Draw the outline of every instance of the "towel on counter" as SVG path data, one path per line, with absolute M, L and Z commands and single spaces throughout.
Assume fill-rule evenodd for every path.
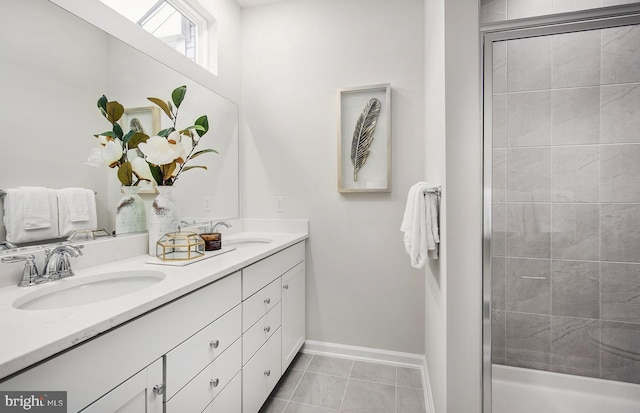
M 13 243 L 22 243 L 59 238 L 58 227 L 58 210 L 56 190 L 39 187 L 20 187 L 11 189 L 7 189 L 4 201 L 4 215 L 3 219 L 6 232 L 6 240 Z
M 416 268 L 422 268 L 427 258 L 438 258 L 438 245 L 440 241 L 438 223 L 438 194 L 426 192 L 429 190 L 435 189 L 435 187 L 425 182 L 420 182 L 410 187 L 404 214 L 400 230 L 404 232 L 404 240 L 405 248 L 410 257 L 411 265 Z
M 97 226 L 97 213 L 96 208 L 95 193 L 91 190 L 83 188 L 64 188 L 57 191 L 57 195 L 59 212 L 59 232 L 61 237 L 69 236 L 73 232 L 78 230 L 95 229 Z

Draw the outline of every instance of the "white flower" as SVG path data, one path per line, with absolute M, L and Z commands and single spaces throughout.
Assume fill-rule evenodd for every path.
M 171 163 L 180 156 L 181 146 L 177 144 L 179 141 L 179 133 L 178 135 L 178 141 L 175 143 L 170 143 L 168 139 L 158 136 L 154 136 L 148 139 L 146 143 L 141 143 L 137 146 L 143 153 L 145 155 L 148 162 L 155 165 L 165 165 Z M 170 136 L 171 139 L 173 133 Z
M 143 179 L 148 180 L 153 182 L 154 180 L 148 163 L 142 158 L 136 157 L 130 161 L 133 171 L 139 179 Z
M 85 164 L 96 167 L 104 166 L 104 162 L 102 158 L 102 148 L 92 148 L 86 161 Z
M 123 152 L 122 148 L 122 144 L 120 140 L 116 139 L 117 140 L 109 140 L 104 147 L 101 154 L 103 160 L 105 164 L 111 167 L 115 167 L 117 162 L 122 158 Z
M 97 136 L 99 142 L 101 146 L 106 146 L 106 144 L 110 141 L 114 139 L 110 137 L 104 135 L 101 135 Z

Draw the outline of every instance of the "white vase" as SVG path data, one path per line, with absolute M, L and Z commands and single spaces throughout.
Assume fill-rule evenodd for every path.
M 143 201 L 138 194 L 139 188 L 138 186 L 122 186 L 124 194 L 120 200 L 117 207 L 115 229 L 117 234 L 121 234 L 144 231 L 147 229 L 147 224 L 145 206 Z
M 149 255 L 156 256 L 156 243 L 164 234 L 177 231 L 179 223 L 179 218 L 174 198 L 172 194 L 173 186 L 157 186 L 159 193 L 153 202 L 148 216 L 149 250 Z

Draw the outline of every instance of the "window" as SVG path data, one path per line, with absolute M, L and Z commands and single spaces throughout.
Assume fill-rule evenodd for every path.
M 141 27 L 184 55 L 202 66 L 207 67 L 207 20 L 182 0 L 171 0 L 171 2 L 164 0 L 100 0 L 105 4 Z

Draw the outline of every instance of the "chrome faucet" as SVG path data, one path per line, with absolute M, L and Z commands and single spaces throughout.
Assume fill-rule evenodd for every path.
M 59 279 L 74 275 L 71 265 L 70 258 L 73 257 L 77 257 L 83 255 L 81 251 L 82 245 L 77 246 L 67 245 L 59 246 L 51 250 L 45 250 L 46 255 L 42 277 L 46 279 Z
M 8 263 L 25 262 L 21 279 L 18 285 L 19 287 L 32 286 L 56 280 L 74 275 L 74 273 L 71 267 L 70 258 L 82 255 L 81 249 L 83 245 L 74 246 L 70 245 L 59 246 L 51 250 L 49 249 L 45 250 L 46 256 L 42 274 L 39 273 L 35 262 L 35 256 L 30 254 L 25 256 L 8 256 L 1 259 L 1 263 Z
M 216 228 L 220 225 L 225 226 L 223 227 L 229 228 L 232 226 L 231 224 L 225 221 L 221 221 L 216 223 L 212 226 L 211 233 L 215 233 L 216 232 Z

